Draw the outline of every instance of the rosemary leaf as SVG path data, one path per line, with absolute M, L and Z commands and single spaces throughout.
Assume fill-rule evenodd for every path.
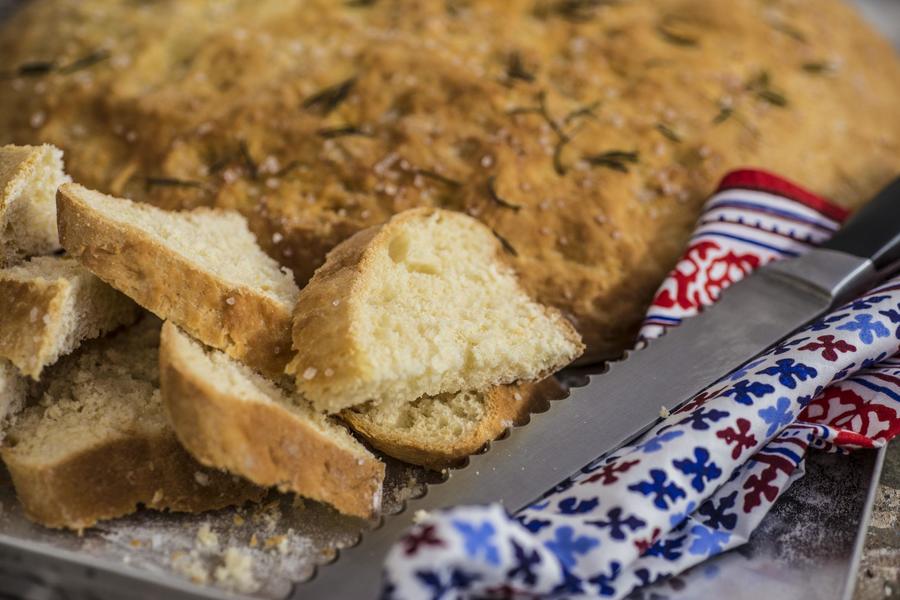
M 819 62 L 811 62 L 805 63 L 801 66 L 802 70 L 808 73 L 818 75 L 830 74 L 836 71 L 835 64 L 825 61 Z
M 423 169 L 414 169 L 413 173 L 420 176 L 434 180 L 453 188 L 457 188 L 462 187 L 463 184 L 459 181 L 453 179 L 440 174 L 434 171 Z
M 689 33 L 678 27 L 679 19 L 673 16 L 669 16 L 662 19 L 657 25 L 656 30 L 663 40 L 674 45 L 686 47 L 695 47 L 699 45 L 699 38 Z
M 487 179 L 487 188 L 489 196 L 493 202 L 504 208 L 510 209 L 517 212 L 522 208 L 521 206 L 510 202 L 502 198 L 497 192 L 495 186 L 495 177 L 492 176 Z
M 770 26 L 777 31 L 784 34 L 793 39 L 804 44 L 808 42 L 807 37 L 804 32 L 789 23 L 782 21 L 770 21 Z
M 327 115 L 339 106 L 348 96 L 355 85 L 356 81 L 356 77 L 352 77 L 337 84 L 323 89 L 309 97 L 303 102 L 303 107 L 308 110 L 320 113 L 323 116 Z
M 554 16 L 566 19 L 573 22 L 585 22 L 591 20 L 594 16 L 595 9 L 600 6 L 617 4 L 620 0 L 557 0 L 546 3 L 537 6 L 534 11 L 535 16 L 542 18 Z
M 204 183 L 196 180 L 188 180 L 166 177 L 146 177 L 145 180 L 147 187 L 177 187 L 203 189 L 206 187 Z
M 555 146 L 552 158 L 552 162 L 554 170 L 558 176 L 563 176 L 567 173 L 567 169 L 563 163 L 562 158 L 563 150 L 570 140 L 570 138 L 559 140 Z
M 240 156 L 252 180 L 256 180 L 258 177 L 258 166 L 250 153 L 245 141 L 241 140 L 239 144 L 239 150 Z
M 586 117 L 596 118 L 595 109 L 601 105 L 600 101 L 595 101 L 595 102 L 575 110 L 566 115 L 563 119 L 563 123 L 567 125 L 579 118 Z
M 110 58 L 111 54 L 108 50 L 101 49 L 90 53 L 61 68 L 60 72 L 67 74 L 88 68 Z
M 733 116 L 734 112 L 734 108 L 730 106 L 720 106 L 720 109 L 718 113 L 711 122 L 717 125 L 723 123 L 728 120 Z
M 636 151 L 623 151 L 615 150 L 597 154 L 585 156 L 585 160 L 593 166 L 598 166 L 625 173 L 629 172 L 628 164 L 634 164 L 639 162 L 639 153 Z
M 758 98 L 775 106 L 784 107 L 788 106 L 788 100 L 783 94 L 775 90 L 771 86 L 771 77 L 767 71 L 762 71 L 747 83 L 747 89 L 755 94 Z
M 519 255 L 517 251 L 507 239 L 501 235 L 494 229 L 491 229 L 494 235 L 500 242 L 505 251 L 517 258 Z
M 372 134 L 359 127 L 354 125 L 346 125 L 332 128 L 323 128 L 318 130 L 317 134 L 322 137 L 328 139 L 350 136 L 364 136 L 371 137 Z
M 656 126 L 657 131 L 659 131 L 663 136 L 672 141 L 676 143 L 681 143 L 682 139 L 675 131 L 668 126 L 663 123 L 658 123 Z
M 509 55 L 506 71 L 507 77 L 511 80 L 518 79 L 527 82 L 532 82 L 536 79 L 534 73 L 528 70 L 522 60 L 521 56 L 518 52 L 514 52 Z
M 56 63 L 52 61 L 36 61 L 34 62 L 24 63 L 18 66 L 15 71 L 16 75 L 24 77 L 29 77 L 42 76 L 48 74 L 56 68 Z

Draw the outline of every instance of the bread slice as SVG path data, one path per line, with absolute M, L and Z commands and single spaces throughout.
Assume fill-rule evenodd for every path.
M 261 498 L 264 491 L 238 478 L 202 467 L 181 447 L 165 416 L 158 387 L 158 349 L 159 321 L 149 315 L 137 325 L 108 338 L 92 341 L 80 352 L 66 358 L 48 372 L 47 385 L 40 402 L 27 408 L 7 434 L 6 446 L 0 451 L 10 473 L 18 496 L 28 517 L 48 527 L 82 529 L 104 520 L 134 512 L 140 503 L 152 509 L 186 512 L 206 511 Z
M 563 389 L 555 379 L 551 377 L 537 383 L 495 387 L 483 392 L 465 392 L 420 398 L 410 403 L 396 403 L 368 404 L 343 410 L 340 416 L 374 447 L 388 455 L 404 461 L 437 470 L 449 467 L 466 457 L 477 452 L 512 426 L 525 423 L 531 413 L 544 408 L 547 402 L 564 397 Z
M 351 436 L 342 425 L 315 411 L 303 400 L 289 395 L 273 383 L 218 351 L 204 348 L 169 321 L 163 327 L 160 355 L 163 400 L 171 422 L 182 444 L 203 464 L 226 469 L 261 485 L 273 486 L 330 504 L 343 513 L 370 518 L 380 511 L 384 465 Z
M 55 193 L 60 185 L 71 180 L 63 171 L 62 151 L 50 145 L 34 146 L 7 145 L 0 147 L 0 267 L 12 264 L 25 257 L 52 253 L 60 247 L 57 233 Z
M 467 215 L 439 209 L 421 208 L 399 213 L 384 225 L 361 232 L 334 248 L 300 295 L 295 312 L 293 340 L 297 353 L 287 370 L 296 377 L 297 388 L 320 409 L 333 412 L 368 401 L 410 402 L 422 396 L 488 388 L 494 385 L 537 380 L 569 363 L 584 350 L 578 334 L 557 310 L 536 303 L 522 290 L 513 271 L 501 259 L 502 245 L 489 228 Z
M 0 443 L 4 439 L 6 430 L 15 420 L 16 416 L 24 406 L 29 386 L 27 381 L 9 361 L 0 358 Z
M 172 320 L 201 341 L 269 374 L 281 374 L 291 354 L 291 317 L 298 291 L 291 275 L 283 270 L 259 248 L 243 217 L 234 212 L 204 209 L 175 213 L 94 192 L 76 184 L 66 184 L 58 192 L 59 229 L 62 245 L 87 268 L 161 318 Z
M 85 340 L 97 337 L 135 320 L 140 309 L 131 300 L 108 285 L 70 258 L 49 256 L 33 258 L 29 261 L 0 271 L 0 357 L 10 360 L 22 373 L 37 380 L 44 368 L 75 349 Z

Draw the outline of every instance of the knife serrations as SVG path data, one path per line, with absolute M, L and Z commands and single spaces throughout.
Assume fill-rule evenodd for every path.
M 513 429 L 508 436 L 493 443 L 489 451 L 470 457 L 467 467 L 451 471 L 445 483 L 429 487 L 422 498 L 408 502 L 414 509 L 433 510 L 455 505 L 500 502 L 513 511 L 523 507 L 586 464 L 630 441 L 656 423 L 662 406 L 670 411 L 819 315 L 848 292 L 846 273 L 869 270 L 864 261 L 821 250 L 793 262 L 800 265 L 763 269 L 727 290 L 717 304 L 641 350 L 628 354 L 624 360 L 610 364 L 606 373 L 590 376 L 585 386 L 572 388 L 567 399 L 553 402 L 547 412 L 533 416 L 529 425 Z M 363 534 L 360 544 L 340 551 L 339 564 L 318 569 L 312 581 L 296 586 L 292 597 L 305 599 L 332 598 L 360 599 L 378 596 L 382 560 L 402 531 L 414 522 L 410 509 L 382 520 L 381 526 Z

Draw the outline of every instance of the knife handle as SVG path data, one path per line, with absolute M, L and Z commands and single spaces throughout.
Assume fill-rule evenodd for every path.
M 861 209 L 827 242 L 822 247 L 826 249 L 835 250 L 871 260 L 877 272 L 883 273 L 900 261 L 900 178 L 897 178 Z

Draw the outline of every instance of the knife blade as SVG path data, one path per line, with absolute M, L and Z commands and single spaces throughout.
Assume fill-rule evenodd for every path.
M 461 504 L 501 503 L 514 513 L 590 462 L 634 439 L 658 422 L 661 405 L 671 411 L 808 322 L 857 295 L 892 270 L 900 257 L 900 178 L 886 188 L 824 246 L 798 258 L 769 265 L 726 290 L 718 303 L 644 348 L 611 365 L 606 373 L 590 377 L 585 386 L 574 388 L 566 399 L 554 402 L 549 411 L 532 417 L 532 421 L 491 445 L 490 451 L 471 457 L 466 467 L 451 472 L 443 483 L 430 487 L 424 496 L 410 503 L 417 509 L 434 510 Z M 319 567 L 312 580 L 296 586 L 291 597 L 306 600 L 325 598 L 360 599 L 378 597 L 382 562 L 391 546 L 413 521 L 413 512 L 408 509 L 382 520 L 377 528 L 363 534 L 359 544 L 339 551 L 336 565 Z

